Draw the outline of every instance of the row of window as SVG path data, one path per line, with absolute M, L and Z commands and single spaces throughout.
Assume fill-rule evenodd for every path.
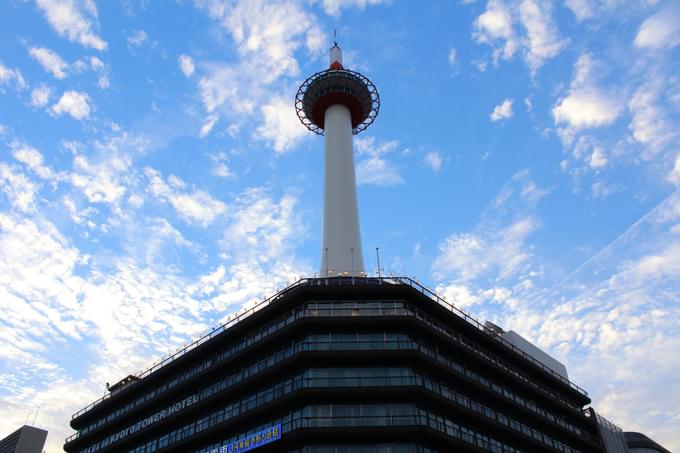
M 311 369 L 283 381 L 270 388 L 265 389 L 232 403 L 193 423 L 170 433 L 151 443 L 151 450 L 147 449 L 148 443 L 143 451 L 154 451 L 155 447 L 164 447 L 166 440 L 173 443 L 193 434 L 215 424 L 230 419 L 283 396 L 304 388 L 337 387 L 408 386 L 419 386 L 448 400 L 476 412 L 562 452 L 575 452 L 572 448 L 517 420 L 510 418 L 455 391 L 446 386 L 414 372 L 407 368 L 343 368 L 341 369 Z M 361 406 L 330 405 L 317 407 L 323 409 L 328 409 L 328 412 L 316 412 L 308 415 L 316 417 L 380 417 L 390 415 L 384 412 L 386 406 L 377 405 L 367 406 L 364 412 L 351 412 Z M 87 453 L 96 452 L 120 440 L 117 433 L 82 451 Z M 374 412 L 367 412 L 370 408 Z
M 457 423 L 447 418 L 411 404 L 360 404 L 358 405 L 334 405 L 335 412 L 361 414 L 357 416 L 319 416 L 314 414 L 323 414 L 331 411 L 330 405 L 312 405 L 293 411 L 283 416 L 258 425 L 244 433 L 240 433 L 217 443 L 195 450 L 195 453 L 213 453 L 225 445 L 235 442 L 248 435 L 281 423 L 283 436 L 292 431 L 305 428 L 354 427 L 422 426 L 441 432 L 452 438 L 493 453 L 519 453 L 523 451 Z M 150 443 L 128 451 L 128 453 L 142 453 L 153 452 L 157 448 Z M 432 453 L 429 449 L 405 451 Z M 318 453 L 311 447 L 304 447 L 310 449 L 302 452 Z M 178 432 L 175 442 L 185 438 L 180 438 L 182 433 Z M 370 415 L 378 413 L 383 415 Z M 330 450 L 319 450 L 323 452 Z
M 383 333 L 370 334 L 354 333 L 334 333 L 310 335 L 305 341 L 295 343 L 273 355 L 256 362 L 252 365 L 226 377 L 199 391 L 190 395 L 184 395 L 168 407 L 172 407 L 187 398 L 195 398 L 195 402 L 212 397 L 216 393 L 221 392 L 265 369 L 299 352 L 317 350 L 383 350 L 387 349 L 410 350 L 417 350 L 443 363 L 447 366 L 504 396 L 514 401 L 571 431 L 582 436 L 591 436 L 568 422 L 539 407 L 532 401 L 526 400 L 507 389 L 483 377 L 471 370 L 465 368 L 451 359 L 436 353 L 433 349 L 428 348 L 413 341 L 405 334 Z M 361 376 L 348 377 L 348 385 L 360 386 L 365 385 L 401 385 L 392 380 L 379 380 L 375 377 L 367 377 L 363 381 Z M 118 432 L 97 443 L 102 448 L 128 435 L 121 436 Z M 332 386 L 333 382 L 327 380 L 325 386 Z M 320 370 L 319 373 L 328 373 Z
M 384 333 L 369 334 L 357 333 L 329 333 L 308 336 L 308 340 L 312 340 L 316 350 L 400 350 L 416 350 L 462 375 L 517 403 L 523 407 L 575 434 L 592 439 L 592 435 L 566 420 L 563 416 L 556 415 L 540 406 L 534 401 L 521 396 L 506 386 L 501 385 L 496 381 L 464 365 L 448 355 L 442 354 L 441 349 L 421 341 L 410 340 L 406 341 L 402 339 L 392 341 L 379 339 Z
M 414 317 L 471 352 L 481 357 L 487 362 L 491 362 L 500 368 L 509 373 L 542 392 L 548 394 L 552 400 L 558 400 L 575 411 L 580 414 L 580 407 L 570 400 L 562 396 L 562 394 L 546 387 L 526 377 L 519 369 L 508 362 L 475 343 L 465 336 L 455 331 L 420 309 L 413 307 L 409 305 L 407 310 L 406 308 L 404 315 Z M 332 313 L 335 309 L 330 307 L 323 307 L 319 303 L 319 316 L 324 311 Z
M 128 403 L 117 408 L 106 415 L 81 429 L 75 434 L 67 439 L 68 443 L 94 430 L 166 392 L 212 367 L 218 365 L 237 353 L 242 351 L 257 342 L 306 316 L 316 316 L 312 313 L 306 313 L 306 306 L 298 306 L 293 310 L 278 318 L 266 324 L 262 327 L 243 337 L 241 341 L 228 347 L 180 374 L 159 383 L 152 388 Z M 371 310 L 378 309 L 378 314 L 389 315 L 396 315 L 398 309 L 400 314 L 405 314 L 404 301 L 356 301 L 352 304 L 370 307 Z
M 238 440 L 249 433 L 257 431 L 269 426 L 281 423 L 284 435 L 296 429 L 324 427 L 377 427 L 400 426 L 418 426 L 427 427 L 445 434 L 452 438 L 494 453 L 521 453 L 521 450 L 511 446 L 459 424 L 447 418 L 410 404 L 398 404 L 376 405 L 362 404 L 353 406 L 357 409 L 349 409 L 347 404 L 343 411 L 350 411 L 356 413 L 374 413 L 378 411 L 388 414 L 383 416 L 356 416 L 352 417 L 344 416 L 331 417 L 325 416 L 314 416 L 313 413 L 326 413 L 330 410 L 324 405 L 307 406 L 302 409 L 272 420 L 254 427 L 246 433 L 233 436 L 218 443 L 209 445 L 194 452 L 197 453 L 213 453 L 222 446 Z M 409 446 L 408 452 L 434 453 L 433 450 Z M 304 447 L 303 452 L 318 453 L 311 447 Z M 320 450 L 325 453 L 339 447 L 328 446 L 328 450 Z M 132 450 L 127 453 L 143 453 L 145 450 Z M 384 406 L 379 410 L 368 406 Z M 395 447 L 394 452 L 402 452 Z
M 487 362 L 491 362 L 505 371 L 513 375 L 535 388 L 548 395 L 553 400 L 558 400 L 580 415 L 580 407 L 575 403 L 558 392 L 539 384 L 525 376 L 519 369 L 477 344 L 471 341 L 466 337 L 458 333 L 425 312 L 411 305 L 398 301 L 394 304 L 378 302 L 319 301 L 314 303 L 306 304 L 305 316 L 323 317 L 372 316 L 410 316 L 418 319 L 471 352 L 481 357 Z
M 187 371 L 160 384 L 133 401 L 108 414 L 84 428 L 66 441 L 69 442 L 100 427 L 174 387 L 213 366 L 224 361 L 235 354 L 247 348 L 256 342 L 305 316 L 313 317 L 326 316 L 402 316 L 407 315 L 414 316 L 468 348 L 476 351 L 490 361 L 497 361 L 472 345 L 461 336 L 449 330 L 419 310 L 407 309 L 403 301 L 335 301 L 331 302 L 312 302 L 296 309 L 264 326 L 251 334 L 243 338 L 239 343 L 235 344 Z M 561 418 L 554 417 L 548 412 L 548 419 L 570 429 L 571 424 L 560 423 Z M 509 369 L 499 362 L 498 365 L 518 376 L 532 385 L 538 386 L 513 370 Z M 525 407 L 530 406 L 537 407 L 534 403 L 523 398 L 519 398 Z M 334 350 L 344 349 L 344 345 L 334 342 L 329 349 Z M 365 350 L 375 349 L 370 342 L 360 344 Z M 376 334 L 375 340 L 380 341 L 384 339 L 384 334 Z M 357 339 L 356 334 L 348 334 L 347 340 Z M 558 396 L 545 389 L 540 389 L 554 397 Z M 336 334 L 334 339 L 342 340 L 341 334 Z M 259 372 L 262 368 L 257 367 L 250 373 Z

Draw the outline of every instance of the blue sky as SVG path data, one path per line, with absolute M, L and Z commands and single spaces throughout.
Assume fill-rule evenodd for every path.
M 0 384 L 0 431 L 6 434 L 27 420 L 49 429 L 48 452 L 60 451 L 71 413 L 104 393 L 104 384 L 144 368 L 290 281 L 318 271 L 321 227 L 322 139 L 307 131 L 296 118 L 292 102 L 298 86 L 309 75 L 324 68 L 334 28 L 345 54 L 345 65 L 370 77 L 380 91 L 382 106 L 377 122 L 355 139 L 360 216 L 367 269 L 376 270 L 374 250 L 379 246 L 384 272 L 414 276 L 471 314 L 520 332 L 567 364 L 572 379 L 590 392 L 594 407 L 625 429 L 643 431 L 672 449 L 680 449 L 680 326 L 680 146 L 680 2 L 666 0 L 517 0 L 406 2 L 373 0 L 177 1 L 8 0 L 0 6 Z

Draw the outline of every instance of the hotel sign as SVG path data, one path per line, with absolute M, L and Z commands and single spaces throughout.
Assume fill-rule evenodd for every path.
M 249 435 L 234 442 L 224 445 L 218 449 L 213 449 L 213 453 L 243 453 L 265 445 L 275 441 L 281 439 L 281 424 L 279 423 L 258 432 Z

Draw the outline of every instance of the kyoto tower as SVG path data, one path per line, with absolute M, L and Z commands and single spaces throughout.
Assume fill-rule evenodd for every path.
M 324 277 L 365 275 L 362 251 L 358 213 L 353 145 L 353 134 L 357 134 L 367 128 L 376 118 L 380 105 L 380 99 L 376 88 L 370 80 L 361 74 L 344 68 L 342 62 L 342 51 L 335 41 L 329 53 L 329 69 L 311 75 L 299 88 L 295 101 L 296 112 L 302 123 L 310 130 L 324 137 L 324 192 L 323 237 L 320 274 Z

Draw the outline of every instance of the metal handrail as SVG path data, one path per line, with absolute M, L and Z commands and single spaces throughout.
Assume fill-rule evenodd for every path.
M 294 282 L 245 311 L 240 313 L 225 323 L 214 328 L 194 342 L 187 345 L 173 354 L 136 375 L 140 380 L 176 360 L 207 341 L 231 328 L 258 311 L 272 304 L 290 290 L 303 286 L 329 286 L 337 284 L 342 285 L 352 285 L 363 284 L 368 281 L 377 281 L 381 284 L 404 284 L 417 290 L 422 294 L 451 311 L 484 333 L 522 356 L 586 397 L 588 393 L 576 384 L 549 368 L 502 337 L 489 333 L 480 322 L 441 297 L 415 279 L 407 276 L 372 277 L 367 276 L 357 277 L 347 276 L 349 277 L 314 277 L 302 278 Z M 111 397 L 111 393 L 108 393 L 74 413 L 71 419 L 75 419 Z M 128 385 L 135 386 L 139 381 L 135 381 Z

